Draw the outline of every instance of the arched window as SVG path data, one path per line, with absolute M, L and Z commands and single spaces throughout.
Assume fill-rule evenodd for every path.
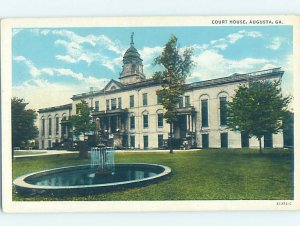
M 136 65 L 134 63 L 132 66 L 132 73 L 136 73 Z
M 209 127 L 209 96 L 207 95 L 203 95 L 201 96 L 200 97 L 200 101 L 201 117 L 201 126 L 204 127 Z
M 52 119 L 50 115 L 48 117 L 48 135 L 51 136 L 52 136 Z
M 43 132 L 41 132 L 43 137 L 44 135 L 45 137 L 45 119 L 43 115 L 41 119 L 42 120 L 41 127 L 42 125 L 41 131 Z
M 62 123 L 61 128 L 61 132 L 62 136 L 66 135 L 67 133 L 67 127 L 65 123 Z M 67 115 L 68 114 L 64 113 L 62 115 L 62 122 L 65 122 L 67 119 Z
M 219 108 L 219 116 L 220 126 L 226 126 L 227 124 L 227 107 L 228 97 L 228 93 L 224 91 L 223 91 L 218 94 Z
M 55 134 L 58 135 L 59 133 L 59 116 L 60 115 L 56 114 L 55 119 Z

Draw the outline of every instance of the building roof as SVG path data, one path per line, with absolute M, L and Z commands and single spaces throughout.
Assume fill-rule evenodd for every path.
M 72 109 L 72 104 L 64 104 L 66 105 L 61 105 L 52 107 L 44 108 L 38 110 L 38 113 L 44 113 L 54 111 L 61 110 Z
M 266 70 L 262 70 L 254 72 L 241 74 L 238 73 L 225 77 L 202 81 L 186 84 L 188 90 L 195 89 L 201 89 L 213 86 L 239 82 L 245 82 L 260 79 L 267 78 L 282 77 L 284 70 L 283 72 L 280 67 Z M 143 81 L 135 83 L 129 84 L 123 84 L 119 89 L 113 90 L 105 90 L 105 88 L 99 91 L 92 91 L 75 95 L 73 95 L 71 99 L 74 100 L 88 97 L 108 94 L 112 93 L 116 93 L 121 91 L 132 90 L 141 88 L 146 87 L 159 85 L 159 83 L 152 79 L 148 79 Z M 115 79 L 111 81 L 116 82 Z
M 280 67 L 276 68 L 266 70 L 262 70 L 254 72 L 241 74 L 237 73 L 235 73 L 229 76 L 220 78 L 202 81 L 191 83 L 186 85 L 190 88 L 188 89 L 193 89 L 206 88 L 212 86 L 221 85 L 230 83 L 243 82 L 247 82 L 260 79 L 280 77 L 281 78 L 284 73 L 284 71 L 282 71 Z

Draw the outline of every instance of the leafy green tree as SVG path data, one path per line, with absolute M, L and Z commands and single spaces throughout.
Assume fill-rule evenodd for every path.
M 294 113 L 290 111 L 287 111 L 283 118 L 282 122 L 283 124 L 283 129 L 284 141 L 284 145 L 287 147 L 293 147 L 294 145 Z
M 154 59 L 154 65 L 160 66 L 163 70 L 155 72 L 153 78 L 157 81 L 162 84 L 162 88 L 157 91 L 157 95 L 161 98 L 163 107 L 166 111 L 164 115 L 165 119 L 170 125 L 170 141 L 169 139 L 170 147 L 170 153 L 173 153 L 173 123 L 177 121 L 176 111 L 177 105 L 179 101 L 179 97 L 184 94 L 185 90 L 185 82 L 187 77 L 190 73 L 191 69 L 193 65 L 192 56 L 192 49 L 187 48 L 181 53 L 180 49 L 177 43 L 177 38 L 172 34 L 168 42 L 165 46 L 161 55 Z
M 80 100 L 82 101 L 76 105 L 76 115 L 71 116 L 70 118 L 70 122 L 73 127 L 73 132 L 75 136 L 84 135 L 82 136 L 86 137 L 86 134 L 90 132 L 95 130 L 95 124 L 92 120 L 91 114 L 91 110 L 88 105 L 84 100 Z M 88 152 L 89 146 L 88 148 L 88 143 L 85 139 L 84 141 L 79 141 L 77 142 L 79 151 L 79 159 L 88 158 Z
M 228 104 L 228 127 L 232 130 L 247 132 L 251 138 L 253 136 L 259 140 L 260 153 L 262 153 L 262 149 L 261 138 L 267 133 L 278 133 L 282 128 L 282 120 L 287 111 L 288 105 L 290 101 L 290 97 L 283 97 L 281 90 L 281 85 L 280 81 L 275 81 L 266 80 L 262 81 L 254 81 L 239 86 L 232 100 Z
M 24 99 L 16 97 L 14 97 L 11 101 L 11 105 L 12 127 L 12 148 L 17 147 L 24 146 L 31 140 L 35 139 L 38 135 L 38 129 L 35 125 L 35 121 L 37 117 L 35 110 L 30 109 L 26 109 L 27 104 Z

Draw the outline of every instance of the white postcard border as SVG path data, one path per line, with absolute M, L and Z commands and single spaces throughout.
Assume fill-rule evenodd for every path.
M 111 211 L 115 212 L 126 211 L 195 211 L 226 210 L 293 210 L 300 209 L 300 198 L 299 194 L 300 178 L 300 167 L 299 140 L 295 139 L 294 164 L 294 200 L 237 200 L 223 201 L 217 200 L 203 201 L 199 200 L 195 201 L 58 201 L 52 201 L 48 202 L 44 201 L 35 202 L 25 201 L 12 201 L 12 169 L 11 142 L 11 123 L 11 105 L 10 100 L 12 92 L 11 88 L 12 86 L 11 78 L 12 72 L 12 51 L 11 53 L 12 28 L 32 28 L 91 27 L 106 27 L 165 26 L 244 26 L 231 24 L 213 25 L 210 21 L 215 20 L 270 20 L 274 21 L 279 20 L 283 21 L 284 25 L 292 25 L 293 29 L 294 95 L 295 129 L 295 138 L 299 136 L 299 121 L 300 105 L 297 105 L 300 98 L 299 79 L 300 65 L 295 63 L 300 61 L 299 41 L 300 39 L 300 19 L 296 16 L 225 16 L 203 17 L 192 17 L 113 17 L 91 18 L 51 18 L 29 19 L 9 19 L 1 21 L 1 94 L 2 146 L 2 196 L 3 210 L 7 212 L 84 212 Z M 266 24 L 256 24 L 254 25 L 243 25 L 246 26 L 266 26 Z M 277 205 L 286 201 L 291 205 Z M 273 24 L 267 26 L 281 26 Z

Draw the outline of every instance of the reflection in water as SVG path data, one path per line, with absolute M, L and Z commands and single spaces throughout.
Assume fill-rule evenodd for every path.
M 89 168 L 79 168 L 71 170 L 55 173 L 53 173 L 32 178 L 29 178 L 25 181 L 31 184 L 42 186 L 68 186 L 91 185 L 102 184 L 120 182 L 126 181 L 135 180 L 146 178 L 154 176 L 160 173 L 156 170 L 152 170 L 144 167 L 132 167 L 126 166 L 128 167 L 116 167 L 115 171 L 113 172 L 99 173 Z

